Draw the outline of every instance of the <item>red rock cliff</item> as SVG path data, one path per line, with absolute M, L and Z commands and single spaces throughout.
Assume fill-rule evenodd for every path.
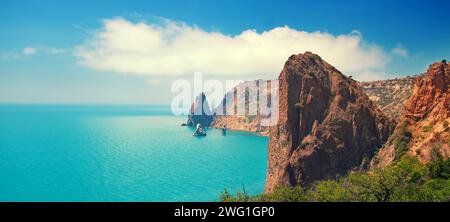
M 377 156 L 372 162 L 373 166 L 382 167 L 389 165 L 399 158 L 401 155 L 406 154 L 417 157 L 421 162 L 430 162 L 433 148 L 444 156 L 450 156 L 450 131 L 449 127 L 450 117 L 450 64 L 443 61 L 432 64 L 422 78 L 418 78 L 415 85 L 412 96 L 405 102 L 403 113 L 397 126 L 395 132 Z M 405 137 L 405 131 L 409 134 Z
M 430 66 L 425 76 L 417 80 L 413 93 L 409 100 L 406 101 L 404 114 L 405 118 L 415 121 L 423 120 L 429 117 L 436 118 L 448 118 L 450 115 L 450 96 L 449 92 L 450 86 L 450 65 L 443 62 L 438 62 L 431 65 Z
M 388 118 L 372 103 L 359 85 L 353 80 L 345 76 L 332 66 L 313 53 L 308 52 L 291 56 L 286 63 L 279 77 L 279 123 L 270 129 L 268 172 L 265 190 L 270 193 L 276 186 L 285 185 L 289 186 L 302 185 L 307 185 L 317 180 L 332 178 L 345 174 L 350 170 L 354 169 L 366 164 L 366 160 L 372 157 L 377 149 L 381 147 L 388 138 L 394 127 L 392 121 Z

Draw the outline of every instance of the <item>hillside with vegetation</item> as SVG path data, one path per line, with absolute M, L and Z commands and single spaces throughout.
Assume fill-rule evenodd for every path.
M 405 156 L 394 165 L 378 170 L 366 172 L 351 172 L 349 175 L 332 180 L 317 181 L 311 186 L 304 188 L 300 186 L 290 187 L 276 187 L 272 193 L 266 193 L 253 196 L 247 194 L 243 191 L 232 194 L 225 190 L 220 194 L 219 201 L 226 202 L 411 202 L 432 201 L 437 202 L 450 201 L 450 160 L 444 158 L 436 153 L 433 162 L 426 164 L 420 163 L 417 159 Z

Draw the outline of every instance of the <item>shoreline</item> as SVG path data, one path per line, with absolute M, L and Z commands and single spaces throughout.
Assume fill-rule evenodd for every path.
M 268 137 L 268 131 L 266 134 L 263 130 L 263 132 L 250 131 L 237 129 L 233 129 L 229 128 L 231 129 L 227 129 L 227 131 L 232 131 L 239 132 L 250 133 L 254 134 L 258 136 L 264 137 Z M 219 129 L 221 128 L 215 127 L 206 127 L 209 128 L 215 129 Z
M 231 129 L 227 129 L 227 131 L 239 132 L 251 134 L 256 136 L 265 137 L 269 137 L 268 132 L 263 131 L 263 132 L 250 131 L 246 130 L 237 129 L 233 129 L 229 128 Z M 219 130 L 222 128 L 214 127 L 203 127 L 206 129 L 214 129 Z M 180 125 L 181 127 L 185 127 L 194 128 L 193 126 L 185 125 Z

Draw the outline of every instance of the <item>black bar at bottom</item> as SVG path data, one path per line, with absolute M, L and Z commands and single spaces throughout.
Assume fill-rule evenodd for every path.
M 90 203 L 0 203 L 0 213 L 2 217 L 7 215 L 17 218 L 25 217 L 30 218 L 67 219 L 77 219 L 81 220 L 97 218 L 102 220 L 107 218 L 127 220 L 136 219 L 147 221 L 152 221 L 156 218 L 163 219 L 191 219 L 201 221 L 223 219 L 227 220 L 270 219 L 296 218 L 300 221 L 309 221 L 304 218 L 325 219 L 339 219 L 363 221 L 367 219 L 383 221 L 387 219 L 391 220 L 397 218 L 403 221 L 408 218 L 415 219 L 425 219 L 429 221 L 432 217 L 448 218 L 450 211 L 450 203 L 215 203 L 198 203 L 194 202 L 184 203 L 158 203 L 154 202 L 144 203 Z

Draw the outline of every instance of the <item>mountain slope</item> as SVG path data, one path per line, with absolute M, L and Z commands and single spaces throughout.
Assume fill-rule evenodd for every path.
M 405 153 L 409 155 L 417 157 L 421 162 L 429 162 L 433 156 L 434 151 L 443 156 L 450 157 L 450 131 L 449 127 L 450 117 L 450 64 L 443 61 L 432 64 L 424 76 L 417 79 L 412 96 L 405 102 L 405 107 L 399 122 L 393 135 L 372 162 L 373 166 L 384 167 L 391 164 Z
M 398 78 L 395 79 L 383 80 L 365 82 L 361 82 L 359 83 L 363 88 L 365 92 L 369 97 L 386 115 L 395 120 L 397 120 L 401 114 L 403 110 L 404 106 L 404 102 L 411 96 L 417 76 L 412 77 Z

